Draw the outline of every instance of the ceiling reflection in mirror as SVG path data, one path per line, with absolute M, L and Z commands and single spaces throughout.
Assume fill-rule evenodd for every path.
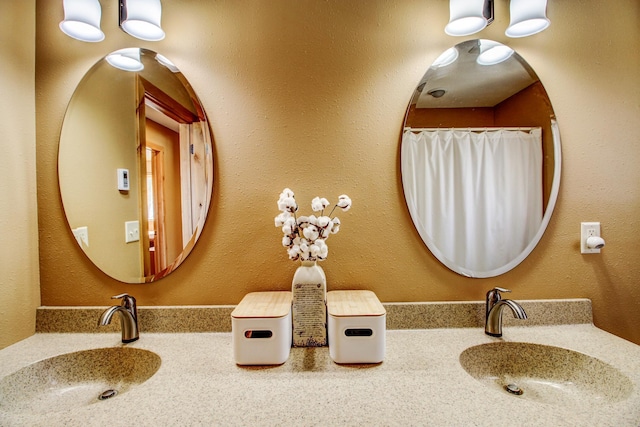
M 113 278 L 126 283 L 146 283 L 165 277 L 177 268 L 194 248 L 205 222 L 210 203 L 213 183 L 212 137 L 204 110 L 192 88 L 182 73 L 165 57 L 147 49 L 134 48 L 120 50 L 101 60 L 88 71 L 77 87 L 68 105 L 61 131 L 58 159 L 58 174 L 61 196 L 68 224 L 75 239 L 89 259 L 102 271 Z
M 523 261 L 535 247 L 546 229 L 555 205 L 560 182 L 561 152 L 559 130 L 549 98 L 537 75 L 521 56 L 505 45 L 490 40 L 468 40 L 448 49 L 430 66 L 414 92 L 406 115 L 400 153 L 403 187 L 408 209 L 417 231 L 433 255 L 448 268 L 467 277 L 493 277 L 511 270 Z

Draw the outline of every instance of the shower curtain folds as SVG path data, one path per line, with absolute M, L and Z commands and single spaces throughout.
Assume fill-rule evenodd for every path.
M 472 271 L 489 271 L 509 263 L 525 249 L 539 230 L 543 215 L 542 166 L 542 141 L 540 128 L 498 129 L 441 129 L 427 130 L 406 128 L 403 135 L 402 152 L 402 173 L 404 189 L 412 219 L 430 248 L 438 258 Z

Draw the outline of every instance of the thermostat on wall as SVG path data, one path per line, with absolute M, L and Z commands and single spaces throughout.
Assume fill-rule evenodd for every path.
M 129 180 L 129 173 L 128 169 L 124 169 L 120 168 L 118 170 L 117 168 L 118 184 L 118 190 L 123 191 L 129 191 L 130 187 Z

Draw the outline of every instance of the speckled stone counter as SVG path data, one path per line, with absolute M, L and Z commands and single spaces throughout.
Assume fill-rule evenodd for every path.
M 330 360 L 328 348 L 293 348 L 287 363 L 273 367 L 241 367 L 234 364 L 230 332 L 174 333 L 149 333 L 142 329 L 140 340 L 127 345 L 156 352 L 162 360 L 160 369 L 149 380 L 114 398 L 69 411 L 61 409 L 44 416 L 0 412 L 0 426 L 28 425 L 32 426 L 141 425 L 167 426 L 186 425 L 272 426 L 280 425 L 367 426 L 407 426 L 411 425 L 468 426 L 508 425 L 531 426 L 640 426 L 640 347 L 586 323 L 539 326 L 535 321 L 529 326 L 505 326 L 503 339 L 486 336 L 481 327 L 388 330 L 385 361 L 374 365 L 338 365 Z M 459 356 L 464 350 L 475 345 L 499 341 L 529 342 L 563 347 L 584 353 L 608 363 L 632 381 L 633 390 L 627 399 L 611 404 L 588 405 L 578 410 L 526 400 L 487 388 L 461 368 Z M 119 332 L 107 333 L 40 333 L 0 351 L 0 378 L 41 359 L 84 349 L 121 346 Z
M 485 302 L 466 302 L 384 303 L 387 329 L 422 329 L 479 327 L 484 325 Z M 231 332 L 231 313 L 236 306 L 138 306 L 140 329 L 146 332 Z M 105 333 L 119 330 L 119 321 L 105 327 L 97 327 L 97 320 L 106 307 L 39 307 L 36 314 L 36 332 L 56 333 L 75 332 Z M 530 300 L 518 301 L 528 313 L 527 326 L 540 325 L 551 325 L 592 323 L 591 301 L 587 299 L 560 299 L 556 300 Z M 520 321 L 509 316 L 504 316 L 504 325 L 518 325 Z

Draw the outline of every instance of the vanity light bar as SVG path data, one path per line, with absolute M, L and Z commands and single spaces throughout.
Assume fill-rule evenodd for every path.
M 165 33 L 161 27 L 161 20 L 162 8 L 160 0 L 119 0 L 119 25 L 122 30 L 135 37 L 147 41 L 158 41 L 164 39 Z M 63 0 L 64 18 L 59 25 L 60 29 L 69 36 L 80 41 L 91 42 L 101 42 L 105 37 L 100 25 L 101 17 L 101 6 L 99 0 Z
M 450 21 L 445 27 L 445 33 L 454 36 L 466 36 L 479 32 L 492 22 L 494 17 L 494 0 L 450 0 Z M 509 37 L 524 37 L 536 34 L 548 28 L 550 22 L 546 15 L 547 0 L 510 0 L 510 23 L 505 33 Z

